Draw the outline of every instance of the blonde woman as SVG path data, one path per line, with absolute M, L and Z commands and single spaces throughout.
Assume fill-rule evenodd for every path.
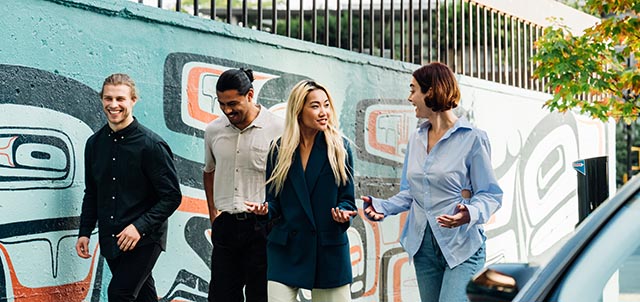
M 330 301 L 335 302 L 350 301 L 350 285 L 352 278 L 349 244 L 346 231 L 349 227 L 351 218 L 357 214 L 354 197 L 353 172 L 353 161 L 348 141 L 341 134 L 332 98 L 325 87 L 311 80 L 304 80 L 295 85 L 288 100 L 284 135 L 273 143 L 267 164 L 266 202 L 262 204 L 246 202 L 249 211 L 268 217 L 274 224 L 267 240 L 267 262 L 268 296 L 270 302 L 294 302 L 299 288 L 310 289 L 313 301 Z

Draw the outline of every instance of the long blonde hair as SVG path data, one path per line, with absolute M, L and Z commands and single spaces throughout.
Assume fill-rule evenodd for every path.
M 317 82 L 310 80 L 304 80 L 297 83 L 293 88 L 289 97 L 286 109 L 285 126 L 284 132 L 280 140 L 280 146 L 273 144 L 270 154 L 273 154 L 274 148 L 278 148 L 279 151 L 273 171 L 266 183 L 268 184 L 272 183 L 271 188 L 277 194 L 283 189 L 285 181 L 293 161 L 293 156 L 300 143 L 300 135 L 299 117 L 304 107 L 307 95 L 312 91 L 319 89 L 325 92 L 327 95 L 331 112 L 328 122 L 328 126 L 324 133 L 327 146 L 327 155 L 336 181 L 336 185 L 345 185 L 349 180 L 348 171 L 346 167 L 347 151 L 344 145 L 343 136 L 339 128 L 339 122 L 336 114 L 333 100 L 327 89 Z

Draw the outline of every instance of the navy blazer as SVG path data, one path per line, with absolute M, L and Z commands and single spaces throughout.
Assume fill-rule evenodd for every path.
M 344 141 L 347 152 L 347 165 L 349 180 L 346 185 L 337 186 L 327 155 L 327 146 L 324 133 L 320 131 L 316 136 L 306 169 L 303 170 L 299 150 L 294 153 L 293 160 L 284 185 L 280 193 L 276 195 L 267 187 L 266 200 L 269 204 L 269 218 L 276 221 L 268 237 L 267 250 L 267 279 L 290 286 L 308 289 L 317 288 L 333 288 L 352 283 L 352 276 L 349 241 L 346 232 L 351 223 L 339 223 L 332 219 L 331 209 L 337 207 L 344 210 L 357 210 L 354 199 L 353 162 L 351 150 L 348 141 Z M 266 172 L 267 178 L 271 177 L 278 152 L 275 147 L 270 154 Z M 280 139 L 275 143 L 280 146 Z

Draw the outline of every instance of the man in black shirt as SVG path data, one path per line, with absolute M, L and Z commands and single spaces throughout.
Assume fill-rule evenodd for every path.
M 85 149 L 85 193 L 82 206 L 79 235 L 76 247 L 77 254 L 83 258 L 90 258 L 89 249 L 89 239 L 97 221 L 99 225 L 99 239 L 101 254 L 106 258 L 113 275 L 108 291 L 109 301 L 157 301 L 157 295 L 153 278 L 151 272 L 162 250 L 166 248 L 167 218 L 177 209 L 181 201 L 181 193 L 171 150 L 165 141 L 156 134 L 139 123 L 133 116 L 133 107 L 137 101 L 136 85 L 127 74 L 114 74 L 105 79 L 101 92 L 102 108 L 109 122 L 88 139 Z

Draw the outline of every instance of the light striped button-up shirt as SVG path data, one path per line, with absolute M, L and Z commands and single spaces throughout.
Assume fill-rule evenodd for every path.
M 403 168 L 400 192 L 387 200 L 374 198 L 372 203 L 375 210 L 387 216 L 410 210 L 400 241 L 412 260 L 420 247 L 427 227 L 430 227 L 450 268 L 452 268 L 465 261 L 477 251 L 486 239 L 482 226 L 501 205 L 502 194 L 491 165 L 489 141 L 485 132 L 475 128 L 464 118 L 459 118 L 455 123 L 432 148 L 430 152 L 426 152 L 428 144 L 428 131 L 431 126 L 429 121 L 423 123 L 410 138 Z M 454 214 L 458 203 L 465 204 L 470 214 L 470 223 L 456 228 L 443 228 L 436 222 L 436 217 L 445 214 Z M 473 195 L 469 200 L 464 199 L 460 193 L 465 189 L 472 191 Z
M 214 172 L 214 185 L 213 196 L 216 207 L 219 211 L 235 214 L 247 211 L 244 201 L 263 202 L 265 198 L 265 178 L 266 160 L 270 145 L 272 140 L 282 135 L 284 128 L 284 120 L 262 106 L 260 112 L 252 124 L 241 130 L 230 123 L 226 116 L 222 116 L 213 121 L 205 129 L 205 163 L 204 172 Z

